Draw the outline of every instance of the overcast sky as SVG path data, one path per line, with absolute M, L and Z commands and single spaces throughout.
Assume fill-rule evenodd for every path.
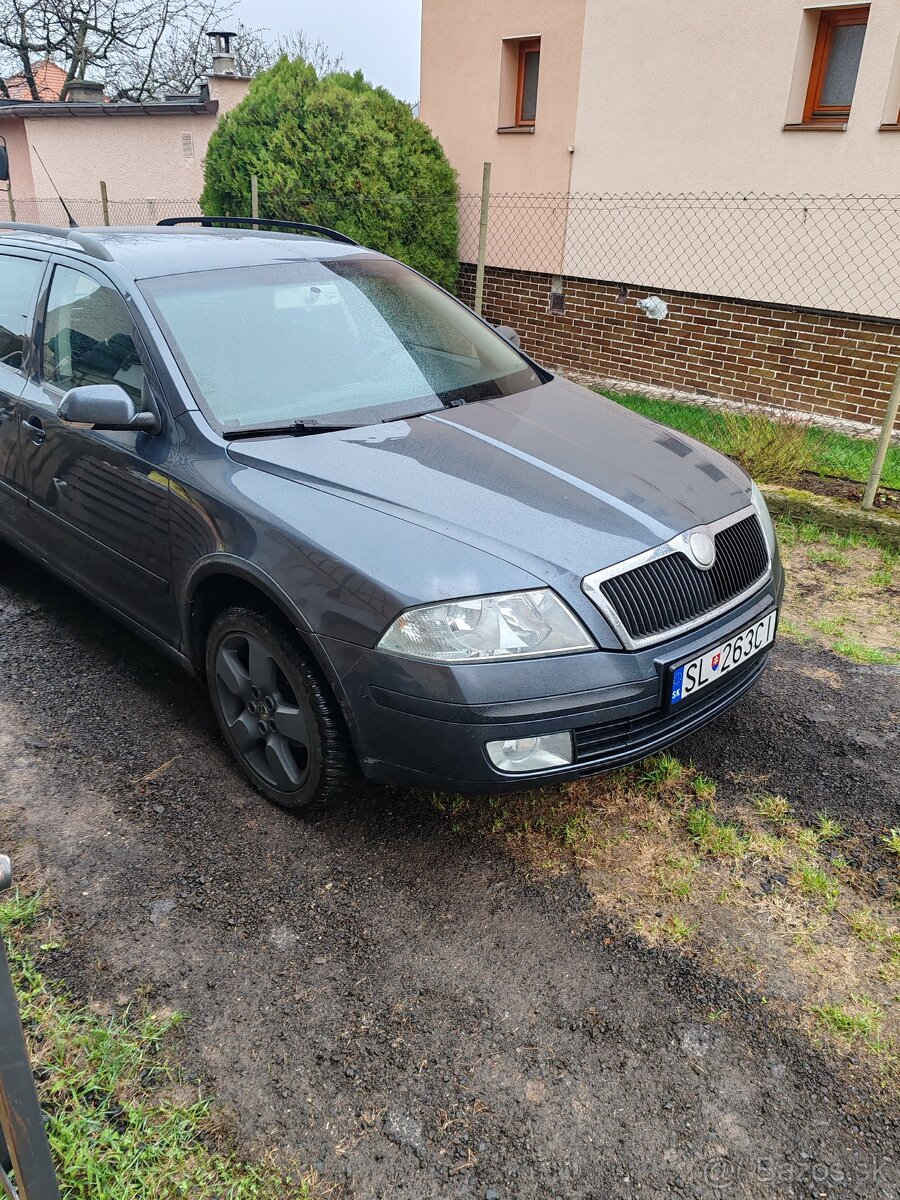
M 314 40 L 320 39 L 327 44 L 333 53 L 342 53 L 350 70 L 360 69 L 373 84 L 385 86 L 400 98 L 412 102 L 419 97 L 419 47 L 421 0 L 320 0 L 238 0 L 236 13 L 244 25 L 268 29 L 274 35 L 300 29 Z

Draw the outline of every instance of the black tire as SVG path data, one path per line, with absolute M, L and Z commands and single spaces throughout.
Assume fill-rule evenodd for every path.
M 284 808 L 295 810 L 345 799 L 361 782 L 347 731 L 336 701 L 295 631 L 278 617 L 247 607 L 234 607 L 223 612 L 213 621 L 207 637 L 205 667 L 211 703 L 226 742 L 246 776 L 263 795 Z

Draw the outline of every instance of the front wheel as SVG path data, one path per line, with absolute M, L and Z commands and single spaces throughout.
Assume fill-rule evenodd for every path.
M 249 779 L 266 797 L 285 808 L 298 809 L 344 798 L 358 780 L 353 752 L 338 706 L 295 632 L 280 619 L 248 608 L 231 608 L 218 616 L 209 630 L 206 653 L 206 674 L 212 705 L 230 750 Z

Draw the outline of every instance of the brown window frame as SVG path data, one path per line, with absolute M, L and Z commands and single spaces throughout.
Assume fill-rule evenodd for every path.
M 869 4 L 848 8 L 821 9 L 811 68 L 803 119 L 804 124 L 815 124 L 821 122 L 843 122 L 849 118 L 851 106 L 824 106 L 820 102 L 828 68 L 835 29 L 850 25 L 867 25 L 870 11 Z
M 518 66 L 515 111 L 515 126 L 533 127 L 536 122 L 535 118 L 525 120 L 522 116 L 522 109 L 524 97 L 525 71 L 526 54 L 537 52 L 540 56 L 541 48 L 541 38 L 535 38 L 520 41 L 518 45 Z

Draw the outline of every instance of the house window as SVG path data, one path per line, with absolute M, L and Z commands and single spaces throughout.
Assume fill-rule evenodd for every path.
M 869 10 L 868 5 L 859 7 L 822 10 L 820 15 L 804 114 L 804 123 L 845 121 L 849 116 L 858 73 Z
M 540 38 L 519 42 L 515 122 L 516 126 L 534 126 L 536 118 L 538 83 L 540 60 Z

